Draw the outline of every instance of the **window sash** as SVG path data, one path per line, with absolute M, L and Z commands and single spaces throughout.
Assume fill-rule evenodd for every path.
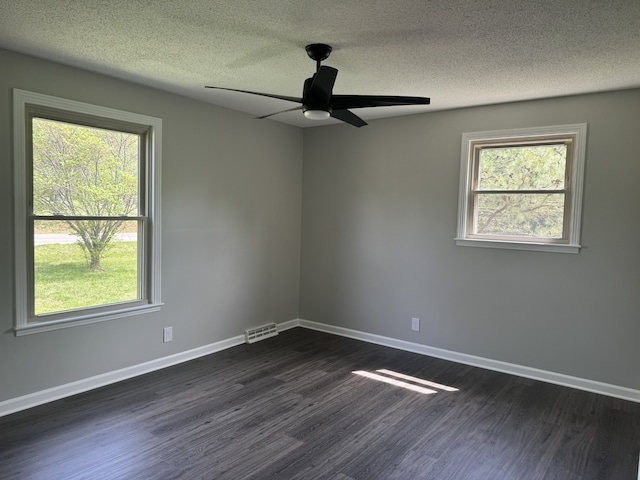
M 76 113 L 66 110 L 36 105 L 27 105 L 25 111 L 25 146 L 27 166 L 27 193 L 29 200 L 29 215 L 34 215 L 33 196 L 33 125 L 33 119 L 42 119 L 106 130 L 136 135 L 139 137 L 138 166 L 138 199 L 137 212 L 139 216 L 148 216 L 147 197 L 149 166 L 153 152 L 152 139 L 150 132 L 151 127 L 104 117 Z
M 472 181 L 470 187 L 471 191 L 492 192 L 525 192 L 525 190 L 514 189 L 496 190 L 479 188 L 479 183 L 481 155 L 482 151 L 486 149 L 493 149 L 517 147 L 522 148 L 531 147 L 561 145 L 565 145 L 566 149 L 564 180 L 564 190 L 569 191 L 571 187 L 571 180 L 573 168 L 573 159 L 575 155 L 575 150 L 576 134 L 570 135 L 561 135 L 550 137 L 548 136 L 543 139 L 515 139 L 512 141 L 502 139 L 491 141 L 472 141 L 472 150 L 473 154 L 472 165 Z M 531 192 L 544 191 L 557 191 L 562 189 L 553 189 L 537 190 L 526 190 Z
M 30 219 L 30 230 L 31 234 L 27 236 L 29 243 L 28 247 L 30 269 L 28 273 L 29 278 L 28 311 L 27 324 L 33 324 L 58 320 L 67 320 L 88 315 L 104 313 L 126 307 L 137 307 L 151 304 L 148 279 L 150 278 L 148 255 L 149 221 L 148 217 L 134 216 L 111 217 L 105 216 L 40 216 L 32 215 Z M 35 243 L 35 221 L 60 221 L 62 220 L 92 220 L 135 221 L 139 224 L 137 231 L 136 287 L 137 295 L 136 299 L 110 303 L 93 305 L 72 309 L 36 314 L 36 310 Z
M 567 212 L 570 195 L 568 195 L 568 190 L 534 190 L 528 191 L 506 190 L 500 191 L 474 191 L 470 193 L 470 198 L 469 219 L 467 223 L 467 229 L 466 236 L 470 238 L 484 238 L 496 240 L 503 239 L 509 239 L 513 241 L 539 242 L 542 243 L 568 243 L 569 224 L 570 218 Z M 543 196 L 552 195 L 563 195 L 562 235 L 560 237 L 538 236 L 512 235 L 508 234 L 497 235 L 482 233 L 478 233 L 478 211 L 479 205 L 478 196 L 507 195 L 514 196 L 537 195 Z

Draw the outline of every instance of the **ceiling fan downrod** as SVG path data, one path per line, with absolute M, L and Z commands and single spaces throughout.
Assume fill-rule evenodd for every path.
M 312 60 L 316 61 L 316 71 L 317 73 L 321 65 L 321 62 L 328 58 L 332 51 L 332 47 L 326 44 L 318 43 L 310 44 L 305 47 L 305 49 L 308 55 Z

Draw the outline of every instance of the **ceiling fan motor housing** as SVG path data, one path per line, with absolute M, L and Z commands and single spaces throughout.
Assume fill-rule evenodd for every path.
M 305 115 L 309 118 L 313 118 L 313 114 L 309 115 L 305 112 L 310 111 L 322 111 L 327 112 L 330 116 L 332 109 L 328 102 L 321 101 L 320 99 L 314 99 L 309 93 L 315 77 L 315 74 L 314 77 L 307 78 L 304 83 L 303 94 L 303 111 Z

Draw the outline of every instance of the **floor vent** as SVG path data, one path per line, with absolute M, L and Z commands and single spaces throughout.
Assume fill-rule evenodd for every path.
M 246 330 L 245 331 L 245 335 L 246 343 L 250 344 L 271 337 L 278 335 L 277 327 L 275 323 L 271 323 L 266 325 Z

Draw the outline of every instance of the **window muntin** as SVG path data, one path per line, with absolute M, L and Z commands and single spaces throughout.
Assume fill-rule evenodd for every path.
M 578 243 L 586 130 L 586 125 L 511 130 L 500 132 L 483 132 L 463 135 L 457 245 L 577 252 L 580 248 Z
M 160 237 L 159 197 L 161 120 L 155 118 L 23 91 L 14 90 L 15 148 L 16 264 L 16 313 L 15 330 L 18 335 L 133 315 L 160 309 Z M 41 239 L 43 234 L 62 239 L 62 244 L 53 245 Z

